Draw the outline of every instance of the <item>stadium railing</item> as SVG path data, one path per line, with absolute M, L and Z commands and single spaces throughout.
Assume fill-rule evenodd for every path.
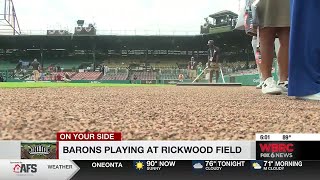
M 115 30 L 109 29 L 111 30 L 97 30 L 97 35 L 135 35 L 133 36 L 146 35 L 162 36 L 171 35 L 178 35 L 189 36 L 200 35 L 200 33 L 199 31 L 195 31 L 177 30 L 138 30 L 140 29 L 134 30 Z M 47 35 L 47 30 L 25 30 L 21 32 L 21 35 Z M 73 29 L 68 32 L 72 32 L 75 30 Z

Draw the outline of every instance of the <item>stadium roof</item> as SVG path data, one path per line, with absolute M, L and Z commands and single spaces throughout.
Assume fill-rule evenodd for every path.
M 227 10 L 222 10 L 224 11 L 220 11 L 216 13 L 209 15 L 209 17 L 213 18 L 222 17 L 220 16 L 230 15 L 237 16 L 239 15 L 231 11 Z
M 207 50 L 207 41 L 210 39 L 214 40 L 218 47 L 227 49 L 232 47 L 241 48 L 251 47 L 251 37 L 247 36 L 244 32 L 234 31 L 225 33 L 208 35 L 192 36 L 114 36 L 110 35 L 98 36 L 50 36 L 44 35 L 32 36 L 28 35 L 8 36 L 0 36 L 0 49 L 41 49 L 39 48 L 47 49 L 90 50 L 94 47 L 99 50 L 119 50 L 123 49 L 134 50 L 142 49 L 157 50 Z

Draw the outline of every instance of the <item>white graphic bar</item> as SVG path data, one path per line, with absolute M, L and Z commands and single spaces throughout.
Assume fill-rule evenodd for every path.
M 266 133 L 264 134 L 256 134 L 256 141 L 320 141 L 320 134 L 293 134 L 289 133 L 279 134 L 270 134 Z
M 220 160 L 251 160 L 255 159 L 255 141 L 123 141 L 113 142 L 81 141 L 72 142 L 68 141 L 59 141 L 59 159 L 68 160 L 70 159 L 75 160 L 151 160 L 161 160 L 165 159 L 176 160 L 211 160 L 215 159 Z
M 44 180 L 42 179 L 51 180 L 68 180 L 72 178 L 80 169 L 74 162 L 66 160 L 0 160 L 0 167 L 1 171 L 0 175 L 0 179 L 7 180 Z
M 11 141 L 5 140 L 0 140 L 0 159 L 21 159 L 21 143 L 37 143 L 35 144 L 44 143 L 54 143 L 57 142 L 53 140 L 43 141 L 31 141 L 29 140 L 23 141 L 9 140 Z
M 0 159 L 20 159 L 21 157 L 21 141 L 0 141 Z

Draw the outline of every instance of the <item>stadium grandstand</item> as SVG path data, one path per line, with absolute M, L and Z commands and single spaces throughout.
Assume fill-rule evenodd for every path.
M 222 25 L 226 30 L 219 33 L 191 35 L 148 35 L 142 36 L 129 35 L 123 36 L 107 35 L 97 35 L 95 27 L 91 24 L 87 27 L 83 27 L 83 22 L 79 21 L 74 33 L 70 33 L 64 30 L 54 31 L 49 29 L 46 35 L 21 35 L 18 20 L 14 12 L 15 21 L 11 23 L 7 21 L 11 30 L 0 34 L 0 73 L 4 76 L 7 81 L 24 81 L 32 79 L 32 71 L 30 64 L 35 58 L 41 63 L 41 80 L 48 81 L 54 81 L 61 80 L 67 74 L 71 81 L 130 81 L 134 79 L 156 83 L 164 80 L 177 81 L 180 73 L 188 80 L 187 64 L 191 57 L 194 57 L 196 62 L 201 62 L 205 64 L 207 60 L 207 41 L 212 38 L 220 48 L 222 53 L 220 59 L 223 72 L 225 75 L 252 74 L 256 74 L 257 72 L 250 42 L 250 37 L 241 32 L 233 31 L 235 17 L 235 13 L 228 11 L 223 11 L 215 14 L 220 20 L 223 16 L 232 17 L 232 24 L 224 23 Z M 219 24 L 215 23 L 214 27 L 222 29 Z

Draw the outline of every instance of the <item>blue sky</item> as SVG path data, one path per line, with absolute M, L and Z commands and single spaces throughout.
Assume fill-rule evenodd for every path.
M 177 31 L 177 33 L 196 32 L 200 32 L 200 25 L 204 23 L 204 18 L 213 13 L 223 10 L 230 10 L 238 13 L 239 4 L 239 0 L 14 0 L 15 7 L 22 31 L 30 30 L 34 30 L 44 31 L 48 29 L 67 29 L 72 32 L 78 19 L 83 19 L 88 23 L 94 22 L 101 33 L 107 33 L 112 29 L 114 33 L 118 30 L 135 30 L 139 31 L 146 30 L 150 30 L 150 32 L 168 32 Z M 129 32 L 121 32 L 124 33 L 131 33 Z

